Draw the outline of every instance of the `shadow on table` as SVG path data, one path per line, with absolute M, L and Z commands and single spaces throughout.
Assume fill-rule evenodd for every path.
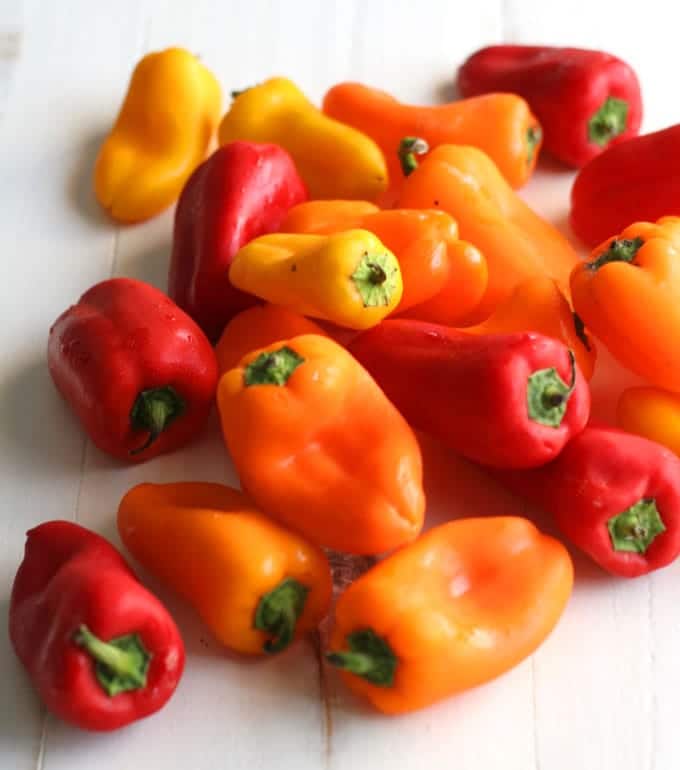
M 80 214 L 91 223 L 99 227 L 110 227 L 115 224 L 108 217 L 96 200 L 93 183 L 94 165 L 100 148 L 106 136 L 106 132 L 102 131 L 93 134 L 82 142 L 80 151 L 75 153 L 76 161 L 75 166 L 67 182 L 67 198 Z

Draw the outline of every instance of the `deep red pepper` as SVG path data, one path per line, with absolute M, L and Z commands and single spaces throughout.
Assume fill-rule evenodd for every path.
M 388 320 L 355 338 L 347 348 L 370 373 L 412 426 L 436 437 L 444 444 L 465 456 L 486 465 L 507 468 L 525 468 L 541 465 L 553 459 L 571 437 L 583 429 L 589 416 L 590 391 L 567 346 L 556 340 L 533 332 L 475 336 L 443 326 L 410 320 Z
M 600 51 L 572 48 L 514 45 L 498 45 L 481 49 L 467 59 L 458 72 L 458 87 L 464 97 L 499 91 L 515 92 L 526 99 L 542 126 L 544 137 L 544 148 L 569 165 L 580 167 L 607 148 L 637 135 L 642 117 L 642 100 L 638 78 L 630 65 L 613 55 Z
M 543 508 L 554 516 L 557 524 L 565 536 L 608 572 L 622 577 L 636 577 L 669 564 L 680 554 L 680 459 L 668 449 L 647 439 L 605 426 L 589 425 L 570 441 L 558 457 L 547 466 L 530 470 L 497 472 L 497 477 L 514 492 Z
M 77 415 L 93 442 L 102 450 L 123 460 L 142 461 L 177 448 L 193 439 L 206 421 L 213 403 L 217 380 L 217 361 L 211 345 L 197 324 L 156 288 L 137 280 L 117 277 L 95 285 L 58 318 L 50 330 L 48 345 L 48 366 L 55 385 Z
M 638 221 L 653 222 L 665 215 L 680 215 L 680 123 L 663 130 L 637 137 L 610 149 L 590 162 L 579 172 L 572 187 L 570 222 L 575 233 L 590 247 L 594 247 Z
M 290 155 L 277 145 L 235 141 L 219 149 L 195 170 L 181 193 L 175 215 L 173 246 L 169 274 L 168 293 L 201 327 L 213 342 L 217 340 L 227 322 L 239 312 L 257 303 L 258 299 L 233 287 L 228 278 L 229 266 L 238 249 L 254 238 L 277 230 L 289 208 L 308 199 L 306 189 Z
M 12 644 L 47 708 L 62 719 L 82 728 L 103 731 L 116 729 L 155 712 L 163 706 L 174 692 L 183 672 L 185 656 L 184 646 L 175 623 L 160 601 L 142 586 L 117 550 L 99 535 L 68 521 L 50 521 L 28 531 L 24 558 L 14 579 L 9 612 L 9 631 Z

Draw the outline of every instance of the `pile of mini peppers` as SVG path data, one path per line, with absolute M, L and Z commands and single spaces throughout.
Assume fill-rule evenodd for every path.
M 123 495 L 117 514 L 119 538 L 138 563 L 191 604 L 218 641 L 241 655 L 276 655 L 331 616 L 326 658 L 350 687 L 384 713 L 405 713 L 495 678 L 531 654 L 554 628 L 572 592 L 573 568 L 567 548 L 523 517 L 459 518 L 423 532 L 426 504 L 418 430 L 483 467 L 510 490 L 550 513 L 563 537 L 614 576 L 637 577 L 671 563 L 680 553 L 680 359 L 672 332 L 680 323 L 680 126 L 637 138 L 643 111 L 637 77 L 626 63 L 607 53 L 568 48 L 493 46 L 474 53 L 457 72 L 462 99 L 440 106 L 412 106 L 358 82 L 337 84 L 316 107 L 292 82 L 280 76 L 234 93 L 223 116 L 220 84 L 200 60 L 178 47 L 146 56 L 137 66 L 119 114 L 97 157 L 93 185 L 100 205 L 119 223 L 147 220 L 177 200 L 167 294 L 135 279 L 113 278 L 88 289 L 50 328 L 47 356 L 51 378 L 96 447 L 125 463 L 140 463 L 189 444 L 200 434 L 216 401 L 225 444 L 242 488 L 202 482 L 139 484 Z M 174 692 L 186 662 L 181 636 L 168 611 L 140 582 L 118 551 L 100 536 L 73 523 L 52 520 L 31 530 L 11 594 L 10 640 L 49 710 L 86 730 L 112 730 L 159 710 Z M 573 186 L 571 220 L 575 232 L 594 248 L 587 260 L 514 192 L 530 178 L 542 146 L 562 162 L 580 169 Z M 589 385 L 596 363 L 595 339 L 649 384 L 622 393 L 616 427 L 591 422 Z M 367 556 L 373 565 L 334 598 L 331 562 Z

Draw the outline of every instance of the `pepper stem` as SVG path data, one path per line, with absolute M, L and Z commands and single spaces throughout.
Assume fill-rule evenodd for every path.
M 613 97 L 608 97 L 596 112 L 592 116 L 588 122 L 588 140 L 601 147 L 605 147 L 611 140 L 625 131 L 629 106 L 626 100 Z
M 535 371 L 528 379 L 527 388 L 527 402 L 529 418 L 536 422 L 551 427 L 558 427 L 561 423 L 566 412 L 567 403 L 576 386 L 576 364 L 574 352 L 570 348 L 568 351 L 570 363 L 570 381 L 567 385 L 554 367 Z
M 590 340 L 585 330 L 585 324 L 581 317 L 574 311 L 572 314 L 575 333 L 582 343 L 588 352 L 591 352 L 592 348 Z
M 429 151 L 429 145 L 424 139 L 417 137 L 404 137 L 401 141 L 398 150 L 398 155 L 401 165 L 402 171 L 405 176 L 409 176 L 418 166 L 418 161 L 416 156 L 424 154 Z
M 130 455 L 136 455 L 146 450 L 158 437 L 185 409 L 185 402 L 172 387 L 168 386 L 145 390 L 139 393 L 130 413 L 130 419 L 133 429 L 149 431 L 148 437 L 142 446 L 129 452 Z
M 382 252 L 374 253 L 365 252 L 351 277 L 365 307 L 388 306 L 398 286 L 399 266 L 397 259 L 391 252 L 386 250 Z
M 330 664 L 363 678 L 375 685 L 382 687 L 393 687 L 398 661 L 392 649 L 384 638 L 378 635 L 372 629 L 368 628 L 350 633 L 346 638 L 350 651 L 332 651 L 326 654 L 326 659 Z
M 611 262 L 623 261 L 622 262 L 632 263 L 639 250 L 644 245 L 644 240 L 639 237 L 632 239 L 616 239 L 612 240 L 608 248 L 603 252 L 594 260 L 587 265 L 589 269 L 594 271 Z
M 644 554 L 658 535 L 664 532 L 666 528 L 653 498 L 643 498 L 621 513 L 609 519 L 607 525 L 614 550 Z
M 146 686 L 148 669 L 152 655 L 146 650 L 137 634 L 130 634 L 112 639 L 108 642 L 104 642 L 91 632 L 85 625 L 81 625 L 74 637 L 74 642 L 85 650 L 95 663 L 95 676 L 106 693 L 112 697 L 119 693 L 140 689 Z
M 285 385 L 292 374 L 306 360 L 288 346 L 284 346 L 277 350 L 262 353 L 245 368 L 244 375 L 245 386 L 273 384 L 279 386 Z
M 527 163 L 532 163 L 536 149 L 543 137 L 541 126 L 536 123 L 528 128 L 526 133 L 527 155 Z
M 267 640 L 263 646 L 264 651 L 270 654 L 278 653 L 288 647 L 294 637 L 297 622 L 304 609 L 309 588 L 292 578 L 286 578 L 268 593 L 261 597 L 255 613 L 254 628 L 271 634 L 273 638 Z

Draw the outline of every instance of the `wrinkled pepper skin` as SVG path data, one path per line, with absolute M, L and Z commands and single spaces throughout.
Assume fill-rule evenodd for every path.
M 212 341 L 217 340 L 227 322 L 240 311 L 255 304 L 257 299 L 234 288 L 229 281 L 228 271 L 233 257 L 241 247 L 258 236 L 278 230 L 288 208 L 307 199 L 307 194 L 304 184 L 287 152 L 278 146 L 248 142 L 233 142 L 217 151 L 195 170 L 181 194 L 175 214 L 173 246 L 169 272 L 168 295 L 198 323 Z
M 425 501 L 422 485 L 422 460 L 418 443 L 411 429 L 366 371 L 344 349 L 330 339 L 306 334 L 246 355 L 239 365 L 221 377 L 218 389 L 218 404 L 225 441 L 244 489 L 265 512 L 316 544 L 354 554 L 377 554 L 396 548 L 414 539 L 422 529 Z
M 113 219 L 125 223 L 139 222 L 157 215 L 175 201 L 192 172 L 204 158 L 217 127 L 221 111 L 221 89 L 213 74 L 194 55 L 180 48 L 172 48 L 143 57 L 135 69 L 125 99 L 112 130 L 103 143 L 96 161 L 94 173 L 94 187 L 97 200 Z
M 293 82 L 285 78 L 277 77 L 237 93 L 232 104 L 219 126 L 219 140 L 222 145 L 237 140 L 275 143 L 288 151 L 307 186 L 311 198 L 376 200 L 387 189 L 388 175 L 385 159 L 380 149 L 371 138 L 350 126 L 327 116 L 312 104 Z
M 639 222 L 629 226 L 618 235 L 608 239 L 593 251 L 588 260 L 575 268 L 571 276 L 571 291 L 575 310 L 588 328 L 624 366 L 658 386 L 673 391 L 680 391 L 680 349 L 677 344 L 677 331 L 680 324 L 680 217 L 663 217 L 656 223 Z
M 561 451 L 569 439 L 583 429 L 589 417 L 590 395 L 587 384 L 565 345 L 554 339 L 530 332 L 479 336 L 437 325 L 409 320 L 388 320 L 355 338 L 348 347 L 352 355 L 364 366 L 411 425 L 439 439 L 444 445 L 481 464 L 503 468 L 529 468 L 547 463 Z
M 509 489 L 552 514 L 564 536 L 587 554 L 608 573 L 623 577 L 636 577 L 668 565 L 680 555 L 680 459 L 660 444 L 607 426 L 590 425 L 569 442 L 560 455 L 549 465 L 528 471 L 498 472 L 498 477 Z
M 474 147 L 443 145 L 434 150 L 405 180 L 398 203 L 403 208 L 438 208 L 450 214 L 458 224 L 460 237 L 479 249 L 487 261 L 489 276 L 487 289 L 481 302 L 460 325 L 471 325 L 485 320 L 501 302 L 508 298 L 519 282 L 538 275 L 545 275 L 556 280 L 561 288 L 567 289 L 570 271 L 579 259 L 573 248 L 555 227 L 540 217 L 513 192 L 489 157 Z
M 95 285 L 57 319 L 50 330 L 47 353 L 49 370 L 56 387 L 74 412 L 92 441 L 104 452 L 127 462 L 141 462 L 184 445 L 194 439 L 203 427 L 211 410 L 217 383 L 217 366 L 214 352 L 200 328 L 161 291 L 143 282 L 126 278 L 114 278 Z
M 118 514 L 118 531 L 125 546 L 142 565 L 192 604 L 221 643 L 240 653 L 252 655 L 281 652 L 295 639 L 315 628 L 328 612 L 333 588 L 330 568 L 324 552 L 269 519 L 240 491 L 218 484 L 185 482 L 168 484 L 140 484 L 129 490 L 120 503 Z
M 296 312 L 352 329 L 366 329 L 378 323 L 397 308 L 402 297 L 403 285 L 398 259 L 368 230 L 357 229 L 326 236 L 307 234 L 279 233 L 260 237 L 247 244 L 234 256 L 228 277 L 234 286 L 268 301 Z
M 79 728 L 96 731 L 111 731 L 159 711 L 173 694 L 183 673 L 185 657 L 184 645 L 174 622 L 159 600 L 142 586 L 116 549 L 97 534 L 69 521 L 50 521 L 28 531 L 24 558 L 13 583 L 9 613 L 9 634 L 15 652 L 27 670 L 36 689 L 49 711 Z
M 532 331 L 560 340 L 573 351 L 580 369 L 586 379 L 591 380 L 596 360 L 596 349 L 594 341 L 586 332 L 581 321 L 572 311 L 565 297 L 554 280 L 540 276 L 528 279 L 517 286 L 508 299 L 501 303 L 487 320 L 478 325 L 464 328 L 465 332 L 471 334 L 497 334 L 527 331 Z
M 330 234 L 353 228 L 362 228 L 375 234 L 398 259 L 403 280 L 403 294 L 395 313 L 400 314 L 410 310 L 420 316 L 446 324 L 468 315 L 483 298 L 488 279 L 486 262 L 482 254 L 469 244 L 459 241 L 457 224 L 446 212 L 431 210 L 381 210 L 366 201 L 311 201 L 296 206 L 289 211 L 281 227 L 283 232 Z
M 617 424 L 625 431 L 639 435 L 663 445 L 680 457 L 680 395 L 652 387 L 634 387 L 626 390 L 621 394 L 617 406 Z
M 576 177 L 571 192 L 570 224 L 577 236 L 589 247 L 594 247 L 605 239 L 638 221 L 654 221 L 666 215 L 680 216 L 680 124 L 656 132 L 637 137 L 610 148 L 587 164 Z
M 509 670 L 536 650 L 556 625 L 571 594 L 574 568 L 563 544 L 539 532 L 531 522 L 518 517 L 461 518 L 432 529 L 358 578 L 338 599 L 327 661 L 341 668 L 347 686 L 385 714 L 401 714 L 419 709 L 488 681 Z
M 523 96 L 540 122 L 544 136 L 544 149 L 568 165 L 579 168 L 609 147 L 637 136 L 642 118 L 642 99 L 638 78 L 630 65 L 609 53 L 593 50 L 544 46 L 496 45 L 481 49 L 468 58 L 458 71 L 457 81 L 458 89 L 465 98 L 496 92 L 510 92 Z
M 523 99 L 513 94 L 492 94 L 435 106 L 419 106 L 402 104 L 386 92 L 357 83 L 348 82 L 339 84 L 330 89 L 324 98 L 323 108 L 327 115 L 362 131 L 375 140 L 387 158 L 391 178 L 397 179 L 401 177 L 397 155 L 400 142 L 405 136 L 420 136 L 433 148 L 443 144 L 471 145 L 480 148 L 492 158 L 510 185 L 516 189 L 526 183 L 534 169 L 541 145 L 541 131 L 538 122 Z

